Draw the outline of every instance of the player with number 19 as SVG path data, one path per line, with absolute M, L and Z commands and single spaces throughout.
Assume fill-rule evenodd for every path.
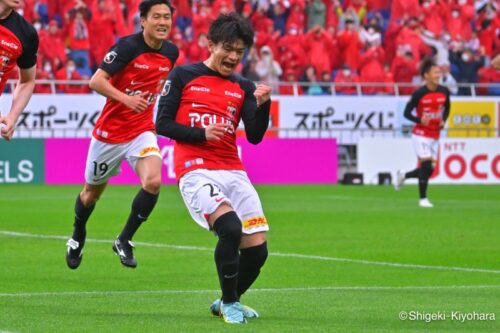
M 168 74 L 174 65 L 179 53 L 177 47 L 166 40 L 171 30 L 173 9 L 169 0 L 145 0 L 140 3 L 139 8 L 143 31 L 123 38 L 108 52 L 96 73 L 91 78 L 90 87 L 108 98 L 95 126 L 88 153 L 85 174 L 85 185 L 75 202 L 75 215 L 73 235 L 67 242 L 66 262 L 69 268 L 76 269 L 81 263 L 86 236 L 86 224 L 110 177 L 118 174 L 121 162 L 127 160 L 141 180 L 141 189 L 134 198 L 130 215 L 122 231 L 115 241 L 112 247 L 124 266 L 135 268 L 137 263 L 133 255 L 133 246 L 131 239 L 140 226 L 149 216 L 157 201 L 160 188 L 162 159 L 157 141 L 153 119 L 153 110 L 155 101 L 163 87 Z

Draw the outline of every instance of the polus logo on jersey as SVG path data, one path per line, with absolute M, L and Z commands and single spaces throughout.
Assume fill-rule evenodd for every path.
M 117 55 L 118 54 L 114 51 L 110 51 L 105 55 L 104 60 L 105 63 L 110 64 L 116 59 Z

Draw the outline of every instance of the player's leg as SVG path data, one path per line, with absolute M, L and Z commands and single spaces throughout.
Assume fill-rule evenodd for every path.
M 86 224 L 90 216 L 94 209 L 96 203 L 106 187 L 107 183 L 96 185 L 85 183 L 83 190 L 78 195 L 76 199 L 74 211 L 75 210 L 74 225 L 72 237 L 68 240 L 67 245 L 66 261 L 69 268 L 74 269 L 78 268 L 81 262 L 83 254 L 83 249 L 86 237 Z
M 74 269 L 78 268 L 81 263 L 86 236 L 86 224 L 94 208 L 96 203 L 105 189 L 109 178 L 119 172 L 119 166 L 124 155 L 121 151 L 120 145 L 111 145 L 92 138 L 87 157 L 85 172 L 85 178 L 86 182 L 83 189 L 76 199 L 75 206 L 75 213 L 73 234 L 67 243 L 66 261 L 69 268 Z
M 214 253 L 215 262 L 222 294 L 222 301 L 219 305 L 220 314 L 226 323 L 246 323 L 241 305 L 238 301 L 237 287 L 238 275 L 239 250 L 242 234 L 242 225 L 240 219 L 233 209 L 231 202 L 226 195 L 224 184 L 225 180 L 220 171 L 210 170 L 195 170 L 184 175 L 180 180 L 179 185 L 184 201 L 194 220 L 205 229 L 214 231 L 218 237 L 218 241 Z
M 142 134 L 131 142 L 127 154 L 127 159 L 135 170 L 141 181 L 141 188 L 133 199 L 129 216 L 121 232 L 113 244 L 113 249 L 119 256 L 121 262 L 124 266 L 134 268 L 138 265 L 133 253 L 133 245 L 131 241 L 141 224 L 146 221 L 153 210 L 157 202 L 159 194 L 161 182 L 161 172 L 162 160 L 154 133 L 148 132 Z
M 427 143 L 429 151 L 428 156 L 419 159 L 420 164 L 419 183 L 419 191 L 420 199 L 419 203 L 420 207 L 428 208 L 432 208 L 433 204 L 429 201 L 427 195 L 427 191 L 429 180 L 434 170 L 435 162 L 437 160 L 438 150 L 438 140 L 428 139 Z
M 224 177 L 227 183 L 229 196 L 233 207 L 242 221 L 242 228 L 243 234 L 240 244 L 240 248 L 237 289 L 238 300 L 246 292 L 258 277 L 268 255 L 266 236 L 269 229 L 258 194 L 244 171 L 225 171 L 226 175 Z M 244 316 L 248 318 L 258 317 L 258 313 L 250 307 L 243 305 Z M 211 306 L 212 312 L 216 312 L 216 301 Z

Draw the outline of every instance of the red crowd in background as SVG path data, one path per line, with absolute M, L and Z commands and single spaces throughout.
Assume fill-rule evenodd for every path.
M 362 94 L 394 94 L 394 82 L 408 84 L 399 88 L 399 94 L 410 94 L 419 83 L 418 66 L 422 57 L 433 56 L 443 71 L 443 81 L 454 94 L 468 95 L 471 91 L 465 87 L 457 88 L 457 83 L 500 83 L 500 73 L 489 66 L 490 59 L 500 52 L 500 0 L 245 0 L 171 0 L 176 10 L 174 17 L 175 25 L 170 38 L 181 49 L 177 64 L 199 62 L 208 56 L 206 33 L 212 20 L 220 13 L 236 11 L 250 20 L 256 32 L 255 45 L 239 70 L 252 80 L 267 82 L 274 87 L 275 93 L 288 94 L 329 94 L 333 91 L 322 83 L 335 82 L 335 94 L 358 94 L 356 83 L 385 82 L 387 86 L 363 85 Z M 19 12 L 36 27 L 40 38 L 39 61 L 37 79 L 69 79 L 76 80 L 89 78 L 102 60 L 107 50 L 121 37 L 141 30 L 138 9 L 139 0 L 24 0 Z M 89 93 L 88 88 L 75 85 L 57 85 L 57 91 L 63 93 Z M 478 89 L 481 94 L 500 94 L 500 89 L 494 87 Z M 37 85 L 36 93 L 50 93 L 50 85 Z M 278 82 L 306 82 L 302 87 L 295 87 L 291 84 L 272 85 Z

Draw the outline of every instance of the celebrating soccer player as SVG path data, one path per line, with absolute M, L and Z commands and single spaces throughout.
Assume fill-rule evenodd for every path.
M 17 120 L 31 98 L 35 86 L 35 82 L 37 51 L 39 42 L 37 33 L 33 26 L 28 23 L 25 19 L 14 10 L 21 5 L 21 1 L 17 0 L 0 0 L 0 38 L 2 42 L 0 45 L 0 96 L 3 91 L 11 72 L 15 69 L 16 63 L 19 68 L 19 78 L 18 83 L 13 93 L 13 97 L 10 112 L 3 117 L 0 111 L 0 134 L 6 141 L 12 138 Z
M 123 38 L 108 52 L 98 70 L 91 79 L 90 87 L 106 97 L 107 101 L 95 126 L 88 153 L 85 174 L 86 182 L 82 191 L 77 197 L 75 205 L 75 215 L 73 235 L 67 242 L 67 265 L 75 270 L 81 263 L 86 234 L 86 223 L 94 208 L 96 202 L 103 192 L 110 177 L 118 173 L 121 162 L 126 159 L 140 178 L 142 187 L 133 200 L 131 212 L 122 231 L 115 241 L 112 247 L 124 266 L 135 268 L 137 263 L 133 255 L 132 237 L 143 222 L 147 220 L 157 201 L 160 189 L 162 159 L 157 142 L 153 120 L 153 106 L 179 54 L 177 47 L 166 41 L 171 29 L 173 8 L 168 0 L 144 0 L 139 6 L 142 27 L 144 31 Z
M 175 170 L 182 196 L 193 219 L 201 226 L 216 233 L 218 240 L 215 250 L 215 261 L 223 297 L 212 303 L 210 310 L 215 315 L 219 315 L 228 323 L 245 323 L 248 317 L 259 317 L 256 311 L 239 303 L 240 297 L 255 281 L 267 257 L 266 232 L 269 228 L 257 193 L 248 178 L 237 151 L 235 130 L 243 119 L 247 140 L 255 145 L 262 140 L 269 124 L 270 98 L 271 88 L 264 85 L 255 86 L 252 82 L 234 73 L 246 50 L 253 45 L 254 32 L 246 20 L 233 13 L 226 15 L 220 15 L 211 25 L 208 33 L 210 57 L 203 62 L 175 68 L 169 76 L 168 93 L 160 98 L 156 127 L 158 134 L 167 136 L 175 140 Z
M 439 145 L 438 140 L 440 135 L 440 131 L 444 126 L 449 115 L 450 107 L 450 94 L 447 88 L 438 84 L 441 74 L 439 67 L 429 58 L 422 60 L 420 71 L 425 83 L 422 87 L 416 90 L 412 95 L 410 100 L 405 107 L 404 116 L 408 119 L 416 123 L 412 133 L 412 138 L 414 146 L 418 159 L 419 167 L 409 172 L 404 173 L 400 170 L 397 171 L 395 186 L 396 191 L 400 188 L 406 179 L 411 178 L 418 178 L 420 200 L 419 201 L 419 207 L 432 208 L 433 204 L 427 199 L 427 190 L 429 178 L 432 175 L 437 158 Z M 416 109 L 416 115 L 412 114 L 413 109 Z

